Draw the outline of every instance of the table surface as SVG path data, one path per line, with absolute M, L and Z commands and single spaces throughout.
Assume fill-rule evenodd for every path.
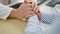
M 26 25 L 26 21 L 15 19 L 9 19 L 5 20 L 0 20 L 0 34 L 24 34 L 24 30 Z

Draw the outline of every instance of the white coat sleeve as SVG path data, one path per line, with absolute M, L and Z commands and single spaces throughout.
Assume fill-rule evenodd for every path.
M 4 5 L 0 3 L 0 19 L 6 20 L 10 13 L 13 8 L 7 7 L 9 6 L 4 6 Z
M 41 11 L 41 21 L 42 21 L 42 24 L 44 22 L 44 24 L 41 26 L 42 27 L 42 29 L 45 32 L 45 34 L 60 34 L 60 27 L 59 27 L 60 26 L 60 4 L 57 5 L 55 7 L 52 8 L 52 7 L 46 6 L 44 5 L 44 7 L 43 6 L 40 6 L 40 11 Z M 47 23 L 51 23 L 51 25 L 48 25 Z M 48 22 L 46 23 L 46 22 Z M 46 23 L 46 24 L 45 23 Z
M 48 2 L 44 3 L 41 5 L 39 7 L 41 14 L 41 21 L 46 24 L 53 24 L 51 23 L 56 20 L 54 19 L 57 17 L 55 17 L 57 13 L 56 12 L 54 8 L 55 7 L 50 7 L 45 4 L 49 3 Z
M 42 6 L 40 7 L 41 15 L 41 20 L 42 22 L 47 24 L 51 24 L 51 22 L 55 20 L 55 19 L 54 15 L 55 16 L 53 11 L 52 13 L 51 7 L 46 6 Z

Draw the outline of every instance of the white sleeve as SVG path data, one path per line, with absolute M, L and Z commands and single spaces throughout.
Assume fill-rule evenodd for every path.
M 44 33 L 41 29 L 39 20 L 38 19 L 37 15 L 33 15 L 35 16 L 30 17 L 28 21 L 28 23 L 25 29 L 25 34 L 44 34 Z
M 60 27 L 59 26 L 60 26 L 59 24 L 60 24 L 59 22 L 60 22 L 60 5 L 56 5 L 55 7 L 49 7 L 49 6 L 46 6 L 46 5 L 40 6 L 40 11 L 41 11 L 41 21 L 42 21 L 42 23 L 44 22 L 44 24 L 41 25 L 41 27 L 44 32 L 48 34 L 60 34 Z M 47 25 L 45 25 L 45 22 Z M 51 24 L 51 25 L 48 25 L 48 24 Z M 47 22 L 47 23 L 46 22 Z
M 43 6 L 40 6 L 41 18 L 41 20 L 43 23 L 50 24 L 55 20 L 55 16 L 56 12 L 55 14 L 56 11 L 52 11 L 55 10 L 51 7 L 45 5 L 41 5 Z
M 5 6 L 0 3 L 0 19 L 6 20 L 10 13 L 12 9 L 13 8 L 11 8 L 7 6 Z

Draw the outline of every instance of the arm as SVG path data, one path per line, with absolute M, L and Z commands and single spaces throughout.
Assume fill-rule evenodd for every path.
M 55 20 L 54 12 L 51 10 L 54 10 L 50 8 L 52 7 L 46 6 L 47 3 L 44 3 L 38 7 L 37 5 L 36 7 L 37 4 L 35 2 L 34 6 L 35 5 L 35 8 L 34 8 L 38 17 L 38 19 L 44 23 L 50 24 L 51 22 Z
M 16 9 L 12 9 L 12 10 L 9 16 L 8 15 L 8 19 L 16 19 L 16 17 L 14 13 L 16 12 Z
M 13 8 L 8 7 L 1 4 L 0 5 L 0 19 L 2 19 L 6 20 L 10 13 Z
M 34 15 L 34 12 L 31 10 L 33 10 L 31 6 L 33 5 L 29 4 L 23 4 L 20 6 L 18 7 L 20 8 L 14 9 L 13 9 L 9 7 L 5 6 L 1 4 L 0 3 L 1 7 L 0 5 L 1 9 L 0 10 L 1 15 L 0 13 L 0 19 L 4 19 L 11 18 L 24 19 L 25 18 L 26 19 Z
M 43 23 L 50 24 L 55 20 L 55 15 L 53 14 L 55 14 L 52 10 L 54 9 L 51 9 L 51 7 L 43 5 L 38 8 L 38 11 L 35 12 L 37 13 L 39 20 L 41 20 Z M 39 10 L 40 10 L 40 11 L 39 12 Z

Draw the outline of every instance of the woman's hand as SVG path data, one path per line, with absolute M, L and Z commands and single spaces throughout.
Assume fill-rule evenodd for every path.
M 39 21 L 41 18 L 41 13 L 39 8 L 37 4 L 33 2 L 34 7 L 34 11 L 38 17 Z
M 34 15 L 35 14 L 33 10 L 32 4 L 30 4 L 26 3 L 26 4 L 19 5 L 21 6 L 17 9 L 13 9 L 8 18 L 13 18 L 22 19 L 26 19 Z

